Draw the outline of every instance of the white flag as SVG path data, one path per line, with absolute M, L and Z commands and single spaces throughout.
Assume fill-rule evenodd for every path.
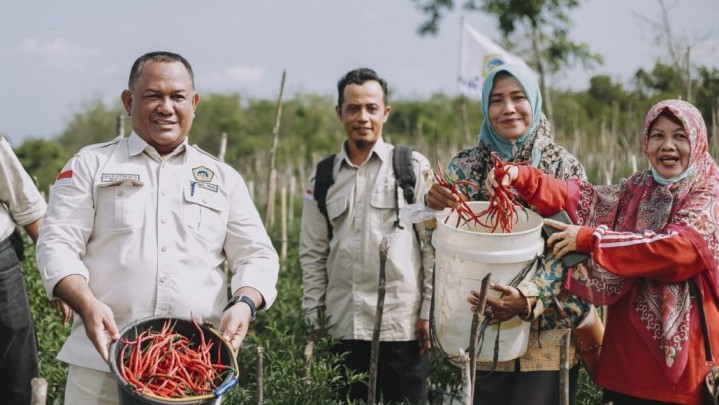
M 508 63 L 513 64 L 524 65 L 527 69 L 531 70 L 521 58 L 510 53 L 494 42 L 477 31 L 465 21 L 463 21 L 460 55 L 460 62 L 458 84 L 460 93 L 470 96 L 475 96 L 481 99 L 482 88 L 483 82 L 490 70 L 499 65 Z

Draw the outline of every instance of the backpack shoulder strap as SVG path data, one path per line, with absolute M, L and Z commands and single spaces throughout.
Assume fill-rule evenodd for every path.
M 318 204 L 318 208 L 325 218 L 328 228 L 328 240 L 331 240 L 333 235 L 332 226 L 328 215 L 326 203 L 326 198 L 328 190 L 334 183 L 333 174 L 333 167 L 335 158 L 334 154 L 327 157 L 318 163 L 316 168 L 313 195 Z
M 393 167 L 395 175 L 400 186 L 403 190 L 405 201 L 409 204 L 414 203 L 415 193 L 414 187 L 416 180 L 412 163 L 412 153 L 414 149 L 412 146 L 400 145 L 396 145 L 393 154 Z

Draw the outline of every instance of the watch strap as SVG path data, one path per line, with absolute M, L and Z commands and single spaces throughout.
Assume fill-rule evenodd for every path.
M 256 306 L 253 300 L 249 296 L 243 295 L 233 296 L 228 302 L 223 311 L 224 312 L 239 302 L 243 302 L 249 306 L 251 313 L 251 318 L 255 320 L 256 314 Z

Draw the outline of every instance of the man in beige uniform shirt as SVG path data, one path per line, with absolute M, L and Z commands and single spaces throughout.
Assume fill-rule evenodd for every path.
M 279 260 L 242 178 L 234 169 L 189 144 L 187 138 L 199 99 L 195 91 L 192 70 L 188 62 L 179 55 L 167 52 L 154 52 L 142 56 L 133 64 L 128 85 L 121 98 L 132 121 L 134 132 L 128 137 L 84 148 L 68 162 L 56 180 L 38 242 L 37 259 L 47 294 L 64 300 L 77 312 L 70 335 L 57 357 L 70 364 L 65 396 L 66 404 L 116 404 L 118 400 L 116 383 L 108 368 L 108 343 L 118 338 L 118 331 L 132 321 L 150 316 L 173 316 L 209 322 L 217 326 L 236 351 L 240 346 L 256 309 L 268 308 L 275 299 Z M 221 265 L 226 259 L 232 274 L 231 287 L 234 297 L 228 306 L 226 277 Z
M 46 203 L 32 180 L 24 169 L 7 141 L 0 134 L 0 399 L 3 404 L 14 405 L 25 405 L 31 402 L 31 380 L 39 375 L 36 338 L 21 266 L 22 252 L 22 238 L 15 231 L 17 225 L 23 226 L 32 240 L 37 240 L 40 221 L 46 210 Z
M 385 402 L 424 403 L 427 399 L 426 379 L 428 371 L 426 353 L 429 349 L 429 318 L 434 257 L 423 227 L 406 222 L 395 224 L 397 203 L 401 209 L 406 203 L 393 171 L 393 146 L 382 141 L 382 129 L 392 109 L 386 104 L 387 84 L 372 69 L 356 69 L 346 74 L 338 83 L 338 103 L 336 111 L 348 137 L 335 159 L 333 169 L 334 184 L 329 188 L 326 198 L 327 209 L 334 236 L 329 238 L 328 225 L 310 192 L 305 200 L 301 223 L 300 252 L 304 290 L 303 306 L 311 323 L 316 322 L 320 312 L 329 317 L 329 335 L 341 340 L 337 352 L 349 352 L 344 364 L 357 371 L 367 372 L 376 310 L 379 274 L 379 245 L 383 237 L 388 238 L 389 248 L 386 269 L 386 293 L 382 320 L 378 364 L 377 391 Z M 412 153 L 412 163 L 416 179 L 415 195 L 424 195 L 432 181 L 432 172 L 427 159 L 417 152 Z M 367 400 L 367 384 L 357 383 L 347 388 L 350 399 Z M 315 173 L 311 179 L 310 191 L 314 186 Z

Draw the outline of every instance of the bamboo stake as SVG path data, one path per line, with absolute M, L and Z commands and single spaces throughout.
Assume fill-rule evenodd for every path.
M 466 98 L 464 94 L 460 94 L 459 98 L 461 115 L 462 120 L 462 124 L 464 135 L 464 141 L 466 144 L 470 144 L 471 140 L 469 125 L 469 121 L 466 102 Z
M 484 314 L 486 303 L 486 299 L 491 273 L 488 273 L 482 280 L 480 290 L 480 294 L 479 298 L 480 304 L 476 311 L 473 314 L 470 336 L 469 352 L 470 364 L 470 389 L 472 401 L 474 393 L 476 374 L 476 363 L 478 355 L 477 351 L 478 335 L 480 324 L 485 322 L 485 318 Z
M 256 350 L 257 354 L 257 405 L 263 405 L 264 401 L 263 388 L 263 355 L 264 349 L 262 346 L 258 346 Z
M 270 154 L 270 175 L 265 220 L 265 227 L 269 230 L 274 224 L 274 205 L 277 177 L 277 173 L 275 165 L 276 155 L 276 151 L 279 140 L 279 133 L 284 92 L 286 75 L 286 70 L 283 70 L 279 95 L 277 105 L 275 124 L 273 128 L 273 143 Z
M 117 136 L 120 137 L 124 137 L 124 131 L 125 133 L 124 126 L 125 116 L 123 115 L 118 115 L 116 121 L 116 126 Z
M 288 245 L 287 228 L 287 188 L 283 186 L 280 191 L 281 197 L 281 262 L 284 264 L 287 258 Z
M 44 378 L 36 377 L 31 380 L 31 386 L 32 392 L 31 401 L 31 405 L 46 405 L 47 387 L 47 382 Z
M 381 326 L 385 294 L 386 272 L 386 263 L 388 248 L 389 248 L 387 238 L 382 239 L 379 247 L 380 261 L 380 265 L 378 289 L 377 304 L 371 349 L 369 372 L 369 387 L 367 405 L 375 405 L 376 382 L 377 374 L 377 367 Z
M 567 330 L 565 334 L 561 337 L 560 356 L 560 374 L 559 378 L 560 390 L 560 405 L 570 405 L 569 396 L 569 360 L 568 356 L 571 337 L 571 331 Z
M 296 195 L 297 189 L 297 179 L 293 174 L 290 178 L 290 181 L 288 197 L 288 224 L 290 227 L 294 225 L 295 213 L 295 203 L 294 203 Z
M 305 364 L 305 383 L 310 384 L 312 380 L 311 375 L 311 371 L 314 355 L 314 348 L 315 344 L 314 340 L 309 339 L 306 344 L 304 352 Z
M 462 397 L 461 401 L 462 405 L 472 405 L 473 389 L 472 384 L 473 378 L 471 374 L 470 355 L 461 348 L 459 350 L 459 360 L 461 365 L 462 387 Z
M 223 132 L 221 136 L 220 148 L 218 154 L 218 159 L 223 162 L 225 162 L 225 158 L 227 145 L 227 133 Z

